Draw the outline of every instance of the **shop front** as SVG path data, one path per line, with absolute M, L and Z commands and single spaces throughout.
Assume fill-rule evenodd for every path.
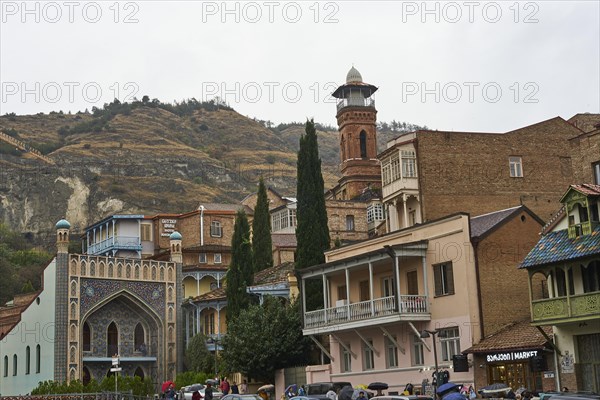
M 551 328 L 544 328 L 545 335 L 536 328 L 529 326 L 529 322 L 517 323 L 483 339 L 479 343 L 464 351 L 464 353 L 472 354 L 473 359 L 475 386 L 479 388 L 498 383 L 506 384 L 514 390 L 522 388 L 532 391 L 556 390 L 554 360 L 554 353 L 547 339 L 551 333 Z

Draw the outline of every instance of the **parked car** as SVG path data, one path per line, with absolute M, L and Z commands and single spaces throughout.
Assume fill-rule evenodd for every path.
M 554 394 L 547 399 L 549 400 L 600 400 L 600 395 L 596 393 L 590 392 L 562 392 L 564 393 Z
M 222 397 L 221 400 L 263 400 L 262 397 L 256 394 L 229 394 Z
M 375 396 L 370 399 L 371 400 L 433 400 L 433 398 L 428 396 L 422 395 L 388 395 L 384 396 Z
M 179 392 L 178 400 L 191 400 L 192 398 L 193 392 L 198 391 L 204 399 L 204 395 L 206 387 L 205 385 L 200 383 L 196 383 L 188 386 L 182 387 Z M 213 387 L 213 400 L 218 400 L 223 397 L 223 393 L 219 391 Z M 246 400 L 252 400 L 251 398 Z
M 349 382 L 338 381 L 340 382 L 320 382 L 308 384 L 305 385 L 306 395 L 312 397 L 315 395 L 325 395 L 330 389 L 337 393 L 342 387 L 347 386 L 351 386 L 353 385 Z

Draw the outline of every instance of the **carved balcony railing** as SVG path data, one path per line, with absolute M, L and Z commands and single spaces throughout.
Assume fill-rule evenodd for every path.
M 116 236 L 114 237 L 110 237 L 101 241 L 94 243 L 88 245 L 88 254 L 97 254 L 106 251 L 114 249 L 121 250 L 142 250 L 141 242 L 139 237 L 123 236 Z
M 552 321 L 555 322 L 570 322 L 582 318 L 600 315 L 600 292 L 593 292 L 591 293 L 581 294 L 563 297 L 537 300 L 532 301 L 532 321 L 535 323 L 540 323 Z

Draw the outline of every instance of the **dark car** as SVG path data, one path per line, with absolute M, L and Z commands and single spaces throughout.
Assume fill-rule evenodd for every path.
M 383 396 L 376 396 L 371 398 L 370 400 L 433 400 L 433 398 L 428 396 L 422 395 L 387 395 Z
M 328 391 L 332 390 L 337 393 L 342 387 L 347 386 L 353 386 L 350 382 L 337 381 L 339 382 L 321 382 L 313 383 L 305 385 L 306 395 L 310 397 L 320 397 L 316 395 L 324 396 Z

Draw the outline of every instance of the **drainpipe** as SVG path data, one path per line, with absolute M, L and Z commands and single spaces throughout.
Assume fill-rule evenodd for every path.
M 479 261 L 478 256 L 479 238 L 472 238 L 472 243 L 474 254 L 474 259 L 476 279 L 477 294 L 478 306 L 478 311 L 480 330 L 480 340 L 484 339 L 484 325 L 482 305 L 481 282 L 480 278 Z M 470 233 L 470 226 L 469 228 L 469 235 Z
M 203 246 L 204 242 L 203 227 L 203 215 L 205 208 L 203 205 L 199 205 L 201 206 L 199 207 L 201 212 L 200 217 L 200 246 Z

